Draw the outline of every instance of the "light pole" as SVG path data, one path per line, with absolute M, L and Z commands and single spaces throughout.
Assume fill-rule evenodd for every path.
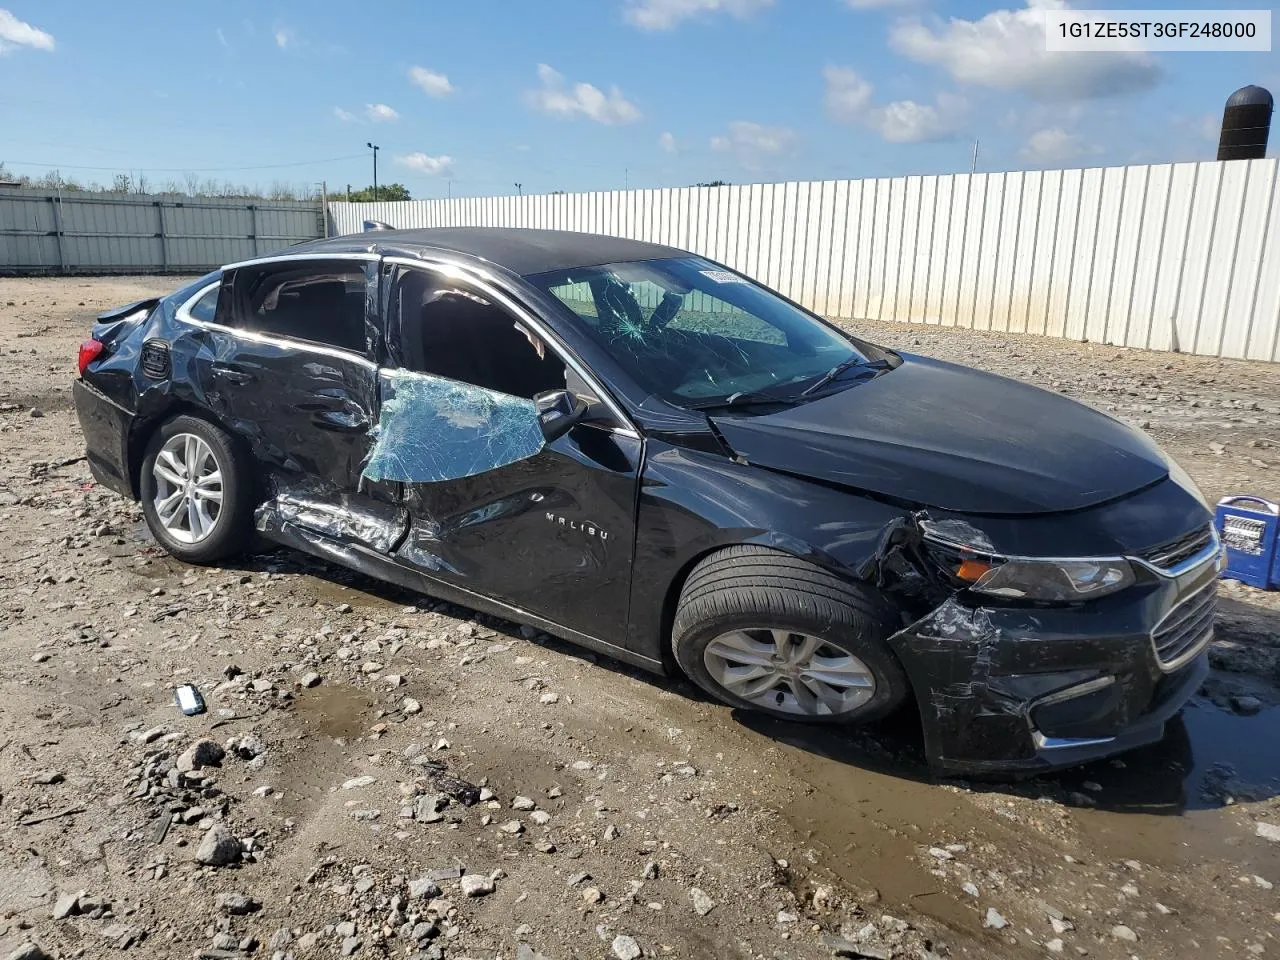
M 373 200 L 376 202 L 378 198 L 377 175 L 377 154 L 379 147 L 371 142 L 367 142 L 367 147 L 371 148 L 373 152 Z
M 523 184 L 517 181 L 514 185 L 518 191 L 518 195 L 522 195 L 522 190 Z

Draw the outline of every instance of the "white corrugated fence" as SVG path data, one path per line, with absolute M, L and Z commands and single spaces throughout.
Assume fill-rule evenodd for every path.
M 832 318 L 889 320 L 1045 335 L 1134 347 L 1280 361 L 1280 215 L 1276 159 L 1103 168 L 741 185 L 377 203 L 330 203 L 329 212 L 334 233 L 358 232 L 367 218 L 399 227 L 494 226 L 550 228 L 602 233 L 668 244 L 697 252 L 756 278 L 817 312 Z

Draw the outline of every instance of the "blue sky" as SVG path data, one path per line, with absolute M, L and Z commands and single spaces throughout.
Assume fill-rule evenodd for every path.
M 17 173 L 40 174 L 53 165 L 75 179 L 109 181 L 114 171 L 144 171 L 154 185 L 192 175 L 247 184 L 328 182 L 331 193 L 370 183 L 369 139 L 379 144 L 379 180 L 401 180 L 419 197 L 524 192 L 680 185 L 716 179 L 741 182 L 967 171 L 976 137 L 981 171 L 1213 158 L 1223 100 L 1238 86 L 1256 82 L 1280 93 L 1280 56 L 1275 53 L 1046 54 L 1033 11 L 1010 0 L 733 0 L 385 0 L 365 4 L 317 0 L 105 4 L 71 0 L 0 0 L 0 160 Z M 1095 0 L 1073 6 L 1138 7 Z M 1034 6 L 1062 6 L 1061 0 L 1030 0 Z M 1164 7 L 1209 5 L 1163 0 Z

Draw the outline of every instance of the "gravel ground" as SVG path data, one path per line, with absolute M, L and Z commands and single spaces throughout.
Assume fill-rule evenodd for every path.
M 760 721 L 706 701 L 687 684 L 654 679 L 531 631 L 388 587 L 285 551 L 263 551 L 225 569 L 189 568 L 168 558 L 145 536 L 139 509 L 91 483 L 70 398 L 75 350 L 96 311 L 178 285 L 174 278 L 0 280 L 0 646 L 0 957 L 341 957 L 547 958 L 716 957 L 1230 957 L 1275 955 L 1280 924 L 1280 757 L 1276 753 L 1280 608 L 1277 596 L 1226 583 L 1213 678 L 1160 745 L 1066 774 L 1008 785 L 932 782 L 920 761 L 917 730 L 905 715 L 866 731 L 840 733 Z M 1143 426 L 1190 471 L 1211 498 L 1246 491 L 1280 500 L 1280 367 L 948 329 L 860 323 L 857 330 L 882 343 L 961 361 L 1057 389 Z M 194 682 L 208 700 L 208 713 L 186 718 L 172 705 L 175 686 Z

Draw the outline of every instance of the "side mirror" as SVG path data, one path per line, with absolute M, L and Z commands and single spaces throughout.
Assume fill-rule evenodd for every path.
M 585 417 L 589 407 L 585 401 L 566 390 L 554 390 L 537 394 L 533 398 L 544 440 L 549 443 L 562 436 Z

